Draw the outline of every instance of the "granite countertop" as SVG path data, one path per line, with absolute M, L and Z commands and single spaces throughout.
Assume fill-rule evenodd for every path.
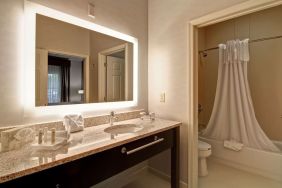
M 181 122 L 169 121 L 170 120 L 157 119 L 153 122 L 143 121 L 139 119 L 133 119 L 115 123 L 115 125 L 122 124 L 136 124 L 141 125 L 145 128 L 135 133 L 121 134 L 112 138 L 110 133 L 103 132 L 105 128 L 109 127 L 109 124 L 105 124 L 86 128 L 83 131 L 71 134 L 71 142 L 68 144 L 54 151 L 42 151 L 40 152 L 32 150 L 30 146 L 27 146 L 21 149 L 0 153 L 0 183 L 8 181 L 30 174 L 62 164 L 82 158 L 100 152 L 128 143 L 147 136 L 180 126 Z

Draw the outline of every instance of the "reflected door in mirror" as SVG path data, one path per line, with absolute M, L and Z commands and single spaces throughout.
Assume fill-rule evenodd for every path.
M 110 102 L 111 101 L 124 101 L 125 99 L 125 91 L 124 87 L 125 83 L 124 78 L 124 62 L 125 64 L 124 58 L 115 57 L 111 56 L 107 56 L 106 68 L 107 72 L 107 94 L 106 101 Z

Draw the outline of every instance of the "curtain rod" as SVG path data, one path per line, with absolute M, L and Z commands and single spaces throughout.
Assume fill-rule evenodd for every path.
M 259 42 L 262 41 L 275 39 L 282 38 L 282 35 L 278 36 L 270 37 L 267 37 L 258 39 L 250 40 L 249 43 Z M 211 47 L 213 48 L 209 48 L 204 50 L 199 51 L 199 53 L 204 53 L 202 54 L 206 55 L 205 52 L 217 49 L 220 47 Z

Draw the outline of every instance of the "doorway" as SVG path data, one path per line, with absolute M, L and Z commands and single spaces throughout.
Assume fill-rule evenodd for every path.
M 198 42 L 198 29 L 207 26 L 241 16 L 269 8 L 277 6 L 282 4 L 282 1 L 248 1 L 228 8 L 202 17 L 191 21 L 189 24 L 189 54 L 190 54 L 189 58 L 188 71 L 189 75 L 188 79 L 189 87 L 188 98 L 189 102 L 188 115 L 188 126 L 189 124 L 188 133 L 188 138 L 189 144 L 188 148 L 189 156 L 188 162 L 189 168 L 188 172 L 189 176 L 188 181 L 189 187 L 198 188 L 198 66 L 199 58 L 198 49 L 199 51 Z

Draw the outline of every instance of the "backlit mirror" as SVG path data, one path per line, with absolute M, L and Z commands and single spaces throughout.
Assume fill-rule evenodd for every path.
M 36 50 L 35 73 L 35 106 L 42 106 L 60 105 L 73 104 L 108 102 L 125 101 L 133 101 L 133 43 L 116 38 L 61 21 L 38 14 L 36 16 Z

